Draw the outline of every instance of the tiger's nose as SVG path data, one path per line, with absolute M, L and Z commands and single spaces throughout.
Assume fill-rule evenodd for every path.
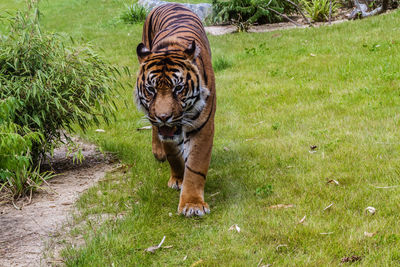
M 168 113 L 163 113 L 157 116 L 161 121 L 165 122 L 172 117 L 172 114 Z

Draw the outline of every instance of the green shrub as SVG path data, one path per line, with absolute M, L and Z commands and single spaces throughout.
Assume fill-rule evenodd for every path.
M 21 103 L 12 97 L 0 101 L 0 191 L 8 191 L 0 196 L 3 198 L 18 197 L 25 194 L 41 184 L 46 179 L 53 175 L 50 173 L 40 173 L 39 167 L 33 170 L 31 166 L 32 160 L 30 151 L 33 143 L 41 143 L 43 140 L 43 135 L 38 132 L 32 132 L 29 128 L 20 126 L 12 122 L 15 117 L 15 111 L 19 108 Z
M 67 42 L 64 38 L 56 34 L 48 34 L 40 30 L 38 19 L 38 9 L 31 5 L 26 13 L 18 12 L 10 21 L 8 34 L 0 36 L 0 192 L 5 190 L 15 197 L 22 195 L 41 183 L 47 178 L 51 177 L 51 173 L 40 173 L 40 162 L 48 152 L 52 152 L 53 148 L 61 142 L 66 130 L 73 133 L 76 125 L 84 131 L 90 126 L 98 123 L 102 120 L 108 122 L 116 108 L 112 98 L 115 87 L 122 86 L 117 81 L 118 70 L 104 62 L 90 47 L 75 45 L 72 40 Z M 72 140 L 66 136 L 68 144 L 73 145 Z
M 312 20 L 317 22 L 328 21 L 330 9 L 330 0 L 301 0 L 302 5 L 308 17 L 310 17 Z M 336 1 L 332 0 L 332 16 L 335 14 L 338 8 L 338 4 Z
M 14 97 L 19 104 L 16 110 L 13 122 L 21 127 L 29 129 L 33 132 L 39 132 L 43 137 L 43 142 L 34 142 L 31 147 L 32 161 L 36 164 L 42 155 L 54 146 L 53 142 L 61 141 L 62 130 L 66 129 L 72 132 L 75 124 L 84 130 L 93 123 L 98 124 L 101 118 L 108 122 L 115 109 L 111 94 L 117 82 L 115 77 L 116 69 L 103 62 L 96 53 L 86 46 L 72 46 L 73 42 L 69 45 L 65 43 L 63 38 L 55 34 L 47 34 L 41 31 L 37 18 L 38 10 L 24 14 L 19 12 L 11 21 L 11 27 L 9 35 L 0 39 L 0 100 L 9 97 Z
M 144 22 L 145 19 L 147 15 L 147 11 L 144 7 L 139 5 L 139 4 L 136 3 L 129 6 L 126 6 L 126 8 L 123 12 L 120 17 L 122 21 L 128 24 L 132 24 Z
M 250 24 L 261 24 L 278 22 L 282 20 L 282 17 L 267 8 L 272 9 L 281 13 L 287 13 L 293 11 L 294 7 L 290 5 L 284 0 L 231 0 L 224 2 L 225 1 L 212 0 L 213 10 L 213 23 L 229 23 L 237 25 L 239 30 L 246 30 Z

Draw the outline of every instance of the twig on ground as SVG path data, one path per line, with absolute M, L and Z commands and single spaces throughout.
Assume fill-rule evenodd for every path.
M 221 193 L 219 192 L 217 192 L 212 194 L 208 197 L 213 197 Z
M 150 247 L 145 250 L 147 252 L 149 252 L 153 253 L 160 248 L 161 248 L 162 245 L 166 237 L 167 236 L 164 236 L 160 243 L 156 246 L 154 246 Z
M 151 130 L 152 128 L 152 126 L 144 126 L 140 128 L 137 128 L 137 131 L 146 130 Z
M 331 203 L 331 204 L 324 208 L 323 211 L 324 211 L 330 208 L 335 204 L 333 203 Z

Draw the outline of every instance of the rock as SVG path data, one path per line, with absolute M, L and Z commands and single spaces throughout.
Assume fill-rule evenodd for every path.
M 191 10 L 204 22 L 212 13 L 212 4 L 202 3 L 200 4 L 182 4 Z M 163 4 L 171 3 L 173 2 L 169 2 L 157 0 L 138 0 L 138 4 L 144 7 L 149 11 L 153 9 L 155 7 L 159 6 Z

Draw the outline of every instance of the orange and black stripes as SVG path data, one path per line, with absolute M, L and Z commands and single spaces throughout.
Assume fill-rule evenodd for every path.
M 145 23 L 143 33 L 143 41 L 146 47 L 148 47 L 152 52 L 164 49 L 168 51 L 170 46 L 177 46 L 186 47 L 188 43 L 194 40 L 201 49 L 208 52 L 211 56 L 211 52 L 209 48 L 209 44 L 201 22 L 197 15 L 192 12 L 181 4 L 169 4 L 157 7 L 149 14 Z M 170 42 L 167 40 L 173 40 L 177 40 L 182 42 Z

